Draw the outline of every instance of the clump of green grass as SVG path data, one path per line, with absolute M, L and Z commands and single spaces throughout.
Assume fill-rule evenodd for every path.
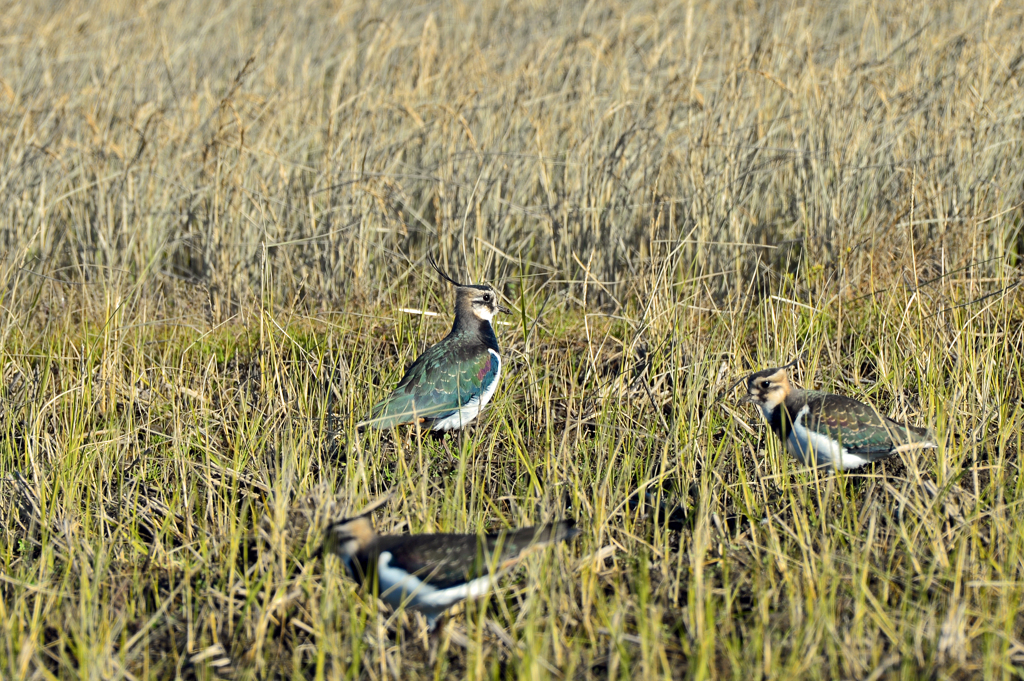
M 589 3 L 585 6 L 268 4 L 228 1 L 218 6 L 15 3 L 0 13 L 0 306 L 0 676 L 12 678 L 246 678 L 529 677 L 1011 678 L 1024 664 L 1020 449 L 1022 414 L 1021 184 L 1020 8 L 994 3 L 919 7 L 900 3 L 742 6 Z M 325 524 L 391 493 L 374 518 L 381 532 L 475 531 L 575 516 L 585 530 L 575 542 L 530 559 L 493 594 L 455 609 L 432 662 L 414 613 L 393 613 L 316 554 Z M 352 427 L 450 323 L 450 294 L 423 266 L 428 250 L 459 275 L 496 284 L 516 311 L 498 331 L 506 368 L 496 399 L 463 437 L 436 442 L 405 430 L 357 436 Z M 797 468 L 750 410 L 722 391 L 745 371 L 783 363 L 801 352 L 799 383 L 851 395 L 938 432 L 939 449 L 888 461 L 853 476 Z

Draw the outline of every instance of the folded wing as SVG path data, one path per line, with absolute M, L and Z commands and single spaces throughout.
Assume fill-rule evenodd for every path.
M 462 408 L 479 400 L 486 389 L 498 376 L 500 360 L 484 348 L 466 356 L 451 356 L 446 343 L 439 343 L 426 351 L 409 369 L 391 394 L 372 409 L 370 418 L 360 423 L 359 427 L 387 428 L 408 423 L 427 422 L 447 418 Z

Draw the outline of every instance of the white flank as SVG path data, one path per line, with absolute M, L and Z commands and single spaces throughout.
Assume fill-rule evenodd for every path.
M 828 466 L 842 470 L 850 470 L 869 463 L 869 460 L 849 453 L 847 449 L 826 435 L 812 431 L 805 426 L 803 421 L 810 411 L 808 406 L 804 405 L 800 410 L 795 418 L 787 440 L 787 446 L 791 454 L 803 463 L 810 464 L 809 457 L 813 454 L 814 464 Z
M 391 566 L 392 553 L 383 551 L 378 558 L 378 581 L 380 598 L 396 609 L 404 604 L 406 607 L 421 610 L 431 620 L 458 602 L 467 598 L 476 598 L 486 593 L 491 585 L 491 575 L 486 575 L 457 586 L 442 589 L 438 589 L 400 568 Z
M 493 357 L 493 361 L 497 362 L 497 371 L 493 381 L 478 398 L 473 398 L 448 417 L 435 421 L 432 427 L 433 431 L 444 431 L 461 428 L 477 417 L 484 407 L 493 396 L 496 390 L 501 376 L 502 366 L 500 356 L 492 349 L 487 350 Z

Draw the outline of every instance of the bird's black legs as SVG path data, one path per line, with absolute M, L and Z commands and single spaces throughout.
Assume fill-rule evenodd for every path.
M 432 667 L 435 663 L 443 629 L 442 625 L 446 618 L 443 613 L 435 617 L 426 617 L 426 630 L 425 645 L 429 655 L 429 663 Z

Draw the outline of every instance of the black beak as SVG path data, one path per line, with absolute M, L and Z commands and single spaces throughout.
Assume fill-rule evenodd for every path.
M 501 305 L 497 305 L 497 311 L 502 313 L 509 314 L 513 311 L 512 310 L 508 308 Z

